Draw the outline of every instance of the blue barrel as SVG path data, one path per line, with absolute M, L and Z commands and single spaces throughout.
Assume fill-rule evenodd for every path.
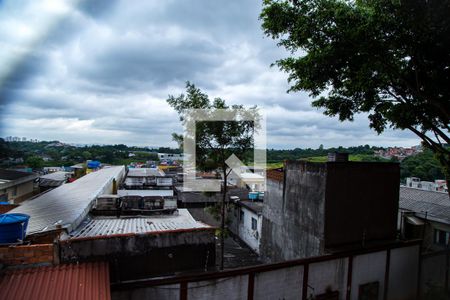
M 257 192 L 251 192 L 248 194 L 248 198 L 251 200 L 257 200 L 258 198 L 259 193 Z
M 26 235 L 26 230 L 30 216 L 25 214 L 13 213 L 9 214 L 0 214 L 0 244 L 6 244 L 22 242 Z

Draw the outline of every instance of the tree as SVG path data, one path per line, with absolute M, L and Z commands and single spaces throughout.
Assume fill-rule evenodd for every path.
M 279 41 L 279 45 L 290 51 L 292 56 L 276 61 L 280 69 L 288 73 L 291 86 L 289 91 L 308 91 L 314 99 L 313 106 L 324 109 L 325 114 L 331 116 L 337 115 L 341 121 L 353 120 L 354 114 L 367 112 L 371 127 L 380 134 L 388 127 L 411 131 L 421 138 L 423 145 L 432 151 L 443 167 L 448 184 L 450 177 L 450 150 L 447 146 L 450 142 L 449 132 L 450 96 L 450 37 L 450 0 L 321 0 L 287 1 L 265 0 L 261 16 L 262 24 L 265 34 Z
M 228 176 L 231 170 L 226 164 L 226 160 L 233 154 L 239 157 L 244 157 L 253 146 L 253 135 L 258 126 L 251 121 L 207 121 L 209 122 L 196 122 L 195 140 L 196 158 L 196 168 L 207 171 L 214 170 L 218 170 L 221 174 L 223 179 L 222 190 L 222 198 L 220 206 L 221 216 L 220 244 L 221 246 L 221 270 L 224 266 L 224 256 L 225 212 L 227 192 L 227 182 Z M 181 122 L 185 125 L 192 121 L 189 112 L 192 109 L 206 109 L 212 112 L 219 110 L 225 110 L 233 114 L 237 120 L 241 114 L 252 114 L 252 116 L 257 116 L 257 107 L 246 109 L 241 105 L 228 106 L 223 99 L 217 98 L 211 101 L 206 93 L 204 93 L 193 84 L 186 82 L 186 95 L 182 94 L 177 97 L 170 95 L 167 101 L 175 110 L 179 114 Z M 173 133 L 174 140 L 180 143 L 182 136 Z M 184 138 L 193 139 L 191 135 Z
M 31 156 L 27 158 L 25 162 L 28 166 L 29 167 L 33 169 L 39 169 L 43 167 L 44 161 L 41 157 L 37 156 Z

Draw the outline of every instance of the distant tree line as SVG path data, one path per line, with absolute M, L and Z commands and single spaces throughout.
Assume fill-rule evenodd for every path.
M 113 164 L 126 164 L 139 161 L 158 160 L 157 153 L 181 153 L 180 149 L 165 147 L 154 148 L 130 147 L 123 144 L 111 145 L 96 145 L 77 147 L 69 145 L 54 147 L 59 141 L 44 141 L 36 143 L 28 142 L 7 142 L 0 138 L 0 167 L 12 167 L 16 164 L 26 165 L 34 169 L 38 169 L 47 166 L 68 166 L 88 160 L 98 160 L 104 163 Z M 267 149 L 267 163 L 275 163 L 287 160 L 309 159 L 311 161 L 323 161 L 322 157 L 331 152 L 345 152 L 350 154 L 353 160 L 364 161 L 387 161 L 374 156 L 374 151 L 385 148 L 366 145 L 351 147 L 339 147 L 325 148 L 321 145 L 316 149 L 308 148 L 304 149 L 298 148 L 285 150 Z M 422 180 L 431 181 L 444 178 L 443 170 L 435 156 L 430 150 L 425 149 L 425 151 L 416 155 L 405 158 L 401 163 L 401 176 L 402 180 L 408 177 L 418 177 Z M 23 163 L 12 163 L 9 158 L 15 159 L 19 158 L 23 159 Z M 134 153 L 134 157 L 129 157 L 129 153 Z
M 331 152 L 343 152 L 351 154 L 357 154 L 373 156 L 375 150 L 384 149 L 381 147 L 372 147 L 368 145 L 364 145 L 352 147 L 344 148 L 346 147 L 339 147 L 325 148 L 321 144 L 318 149 L 307 148 L 305 149 L 297 148 L 289 150 L 281 150 L 269 149 L 267 152 L 267 161 L 270 163 L 277 162 L 285 160 L 293 160 L 321 156 L 325 156 Z
M 40 168 L 46 166 L 56 166 L 76 164 L 88 160 L 98 160 L 103 163 L 114 164 L 127 164 L 131 162 L 153 160 L 158 160 L 157 153 L 180 153 L 180 150 L 167 147 L 152 148 L 138 147 L 134 146 L 130 147 L 124 144 L 110 145 L 89 145 L 78 147 L 66 144 L 61 145 L 60 141 L 42 141 L 37 143 L 29 142 L 7 142 L 0 138 L 0 166 L 9 167 L 15 164 L 26 164 L 33 168 Z M 16 159 L 22 159 L 24 163 L 18 162 L 12 162 Z M 134 157 L 129 157 L 130 152 L 134 154 Z

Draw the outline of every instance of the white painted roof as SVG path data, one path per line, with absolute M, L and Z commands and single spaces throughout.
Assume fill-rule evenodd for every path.
M 129 168 L 127 176 L 132 177 L 139 177 L 158 176 L 165 176 L 165 173 L 161 170 L 157 168 Z
M 87 215 L 97 196 L 107 193 L 110 193 L 109 189 L 114 177 L 118 182 L 124 174 L 125 170 L 123 166 L 115 166 L 96 171 L 82 177 L 72 183 L 65 184 L 35 198 L 25 201 L 18 207 L 10 211 L 10 213 L 23 213 L 30 216 L 27 232 L 29 234 L 45 231 L 53 229 L 59 224 L 68 229 L 69 232 L 77 227 Z
M 154 196 L 169 197 L 173 197 L 173 190 L 118 190 L 117 194 L 120 196 L 139 196 L 143 197 L 148 196 Z
M 122 234 L 139 234 L 155 232 L 160 232 L 184 229 L 210 228 L 210 226 L 195 220 L 190 214 L 187 209 L 180 209 L 172 215 L 160 215 L 140 217 L 95 217 L 89 221 L 86 225 L 71 234 L 73 238 L 90 237 L 98 237 Z

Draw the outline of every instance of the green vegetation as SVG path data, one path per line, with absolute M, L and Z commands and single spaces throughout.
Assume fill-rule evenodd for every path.
M 84 162 L 88 159 L 99 160 L 104 163 L 127 165 L 133 162 L 159 161 L 156 152 L 173 153 L 180 153 L 180 150 L 166 147 L 151 149 L 121 145 L 89 146 L 77 147 L 69 145 L 51 146 L 60 142 L 52 141 L 35 143 L 27 142 L 6 142 L 0 138 L 0 167 L 13 167 L 26 165 L 34 169 L 51 166 L 69 166 L 77 163 Z M 328 153 L 337 151 L 349 153 L 349 161 L 376 161 L 383 162 L 396 160 L 389 160 L 374 156 L 374 151 L 384 148 L 365 146 L 330 148 L 326 149 L 322 146 L 317 149 L 305 149 L 277 150 L 271 149 L 267 151 L 267 168 L 282 168 L 284 160 L 306 160 L 312 162 L 326 162 Z M 444 179 L 444 174 L 439 162 L 430 150 L 425 150 L 424 152 L 404 159 L 401 163 L 401 179 L 408 177 L 418 177 L 429 182 L 438 179 Z M 23 158 L 22 162 L 9 161 L 5 158 L 18 159 Z M 130 152 L 136 156 L 129 157 Z
M 341 121 L 352 121 L 356 113 L 368 113 L 369 124 L 377 133 L 381 133 L 387 128 L 409 130 L 422 139 L 423 145 L 432 151 L 442 166 L 446 176 L 450 181 L 450 150 L 446 147 L 450 142 L 450 71 L 450 39 L 442 38 L 450 36 L 450 24 L 447 19 L 450 14 L 450 0 L 432 1 L 403 1 L 381 0 L 365 1 L 315 0 L 292 1 L 288 0 L 264 0 L 261 16 L 263 29 L 266 35 L 276 40 L 279 46 L 284 47 L 291 55 L 276 62 L 280 69 L 289 74 L 290 91 L 305 91 L 315 98 L 312 105 L 323 110 L 326 116 L 338 116 Z
M 88 160 L 98 160 L 104 163 L 121 165 L 133 162 L 145 162 L 150 160 L 157 161 L 158 159 L 157 152 L 172 153 L 180 153 L 180 149 L 175 149 L 164 147 L 151 149 L 140 147 L 129 147 L 123 144 L 113 145 L 94 145 L 78 147 L 61 143 L 57 141 L 44 141 L 36 143 L 28 142 L 6 142 L 0 138 L 0 166 L 5 167 L 11 167 L 26 164 L 33 168 L 39 168 L 49 166 L 68 166 Z
M 291 150 L 277 150 L 271 149 L 267 151 L 267 159 L 268 163 L 276 163 L 285 160 L 294 160 L 313 157 L 322 156 L 327 156 L 328 153 L 333 152 L 343 152 L 348 153 L 351 155 L 366 155 L 366 159 L 370 159 L 373 158 L 374 151 L 382 149 L 381 147 L 371 147 L 368 145 L 344 148 L 345 147 L 334 147 L 325 149 L 322 144 L 318 149 L 313 149 L 309 148 L 305 149 L 296 148 Z
M 425 151 L 414 156 L 411 156 L 404 159 L 401 164 L 401 178 L 412 177 L 418 177 L 422 180 L 429 181 L 433 181 L 436 179 L 444 179 L 444 174 L 443 169 L 439 162 L 435 157 L 433 153 L 429 150 L 425 150 Z
M 362 162 L 391 162 L 391 160 L 386 159 L 379 157 L 374 156 L 372 155 L 357 154 L 353 155 L 349 155 L 349 161 Z M 305 160 L 311 162 L 326 162 L 328 158 L 327 156 L 317 156 L 313 157 L 310 157 L 302 160 Z
M 246 117 L 253 116 L 253 120 L 257 119 L 258 113 L 256 108 L 247 109 L 240 105 L 236 105 L 230 106 L 226 104 L 225 100 L 218 98 L 211 100 L 206 93 L 195 87 L 195 85 L 188 82 L 186 84 L 186 94 L 182 94 L 177 97 L 170 95 L 166 102 L 179 114 L 180 121 L 188 129 L 184 136 L 173 134 L 174 139 L 181 145 L 181 141 L 187 141 L 196 147 L 195 151 L 197 160 L 196 164 L 200 169 L 207 170 L 220 170 L 224 181 L 227 182 L 227 177 L 231 171 L 226 162 L 232 154 L 242 158 L 249 150 L 253 148 L 253 135 L 255 130 L 260 126 L 252 121 L 242 120 Z M 202 121 L 198 122 L 189 112 L 194 109 L 201 109 L 206 110 L 213 115 L 217 112 L 221 112 L 225 111 L 236 119 L 242 119 L 238 122 L 234 121 Z M 224 252 L 225 222 L 226 199 L 228 184 L 222 185 L 222 200 L 219 207 L 221 224 L 220 231 L 221 256 L 220 265 L 222 271 L 224 267 Z M 195 131 L 189 130 L 195 127 Z

